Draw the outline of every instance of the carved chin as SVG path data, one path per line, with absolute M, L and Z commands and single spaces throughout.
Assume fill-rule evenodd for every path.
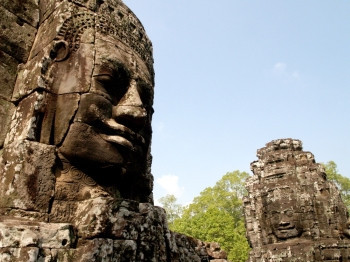
M 78 122 L 76 122 L 71 125 L 67 135 L 64 140 L 62 145 L 59 150 L 68 160 L 75 164 L 80 164 L 89 165 L 97 167 L 121 166 L 124 164 L 124 159 L 121 153 L 117 147 L 101 138 L 101 136 L 94 131 L 92 127 L 86 124 Z

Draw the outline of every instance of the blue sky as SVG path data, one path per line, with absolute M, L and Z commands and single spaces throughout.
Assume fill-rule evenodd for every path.
M 250 163 L 256 159 L 256 150 L 274 139 L 291 137 L 302 140 L 305 151 L 311 151 L 318 162 L 336 161 L 340 174 L 350 177 L 350 104 L 350 24 L 349 19 L 350 1 L 302 0 L 221 0 L 217 1 L 199 0 L 123 0 L 140 19 L 153 43 L 156 78 L 152 147 L 153 161 L 152 172 L 155 178 L 154 196 L 156 200 L 168 193 L 175 194 L 182 205 L 188 203 L 205 188 L 214 185 L 226 172 L 237 170 L 250 172 Z

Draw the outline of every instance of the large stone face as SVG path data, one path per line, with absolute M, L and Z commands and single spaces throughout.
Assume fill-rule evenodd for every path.
M 293 139 L 279 139 L 266 144 L 266 147 L 259 149 L 257 155 L 259 159 L 251 164 L 251 168 L 254 174 L 247 182 L 248 195 L 244 201 L 247 235 L 252 248 L 249 261 L 349 261 L 350 247 L 348 224 L 348 212 L 335 185 L 327 180 L 326 175 L 321 165 L 316 163 L 312 153 L 303 151 L 301 141 Z
M 226 261 L 226 254 L 216 243 L 206 243 L 168 230 L 165 211 L 152 203 L 153 177 L 151 173 L 151 145 L 154 84 L 152 45 L 137 17 L 119 0 L 41 0 L 5 1 L 0 4 L 0 105 L 0 261 L 68 261 L 165 261 Z

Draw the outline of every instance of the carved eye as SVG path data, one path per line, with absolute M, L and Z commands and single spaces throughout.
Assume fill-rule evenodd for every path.
M 276 210 L 272 210 L 274 211 L 271 211 L 272 216 L 278 215 L 280 212 Z
M 153 100 L 154 93 L 153 92 L 153 88 L 144 81 L 143 80 L 139 80 L 137 86 L 138 92 L 142 101 L 143 105 L 145 106 L 147 111 L 152 110 Z
M 94 76 L 94 78 L 96 81 L 96 86 L 95 84 L 96 92 L 99 94 L 103 96 L 112 102 L 113 94 L 111 94 L 111 90 L 113 90 L 113 77 L 110 75 L 105 75 L 102 74 Z
M 96 81 L 96 91 L 105 97 L 109 100 L 114 104 L 117 104 L 126 92 L 129 85 L 130 78 L 128 72 L 121 66 L 119 66 L 112 70 L 110 67 L 102 67 L 98 75 L 95 75 L 94 78 Z
M 291 209 L 287 210 L 286 209 L 285 213 L 288 217 L 292 217 L 293 215 L 293 210 L 289 210 Z

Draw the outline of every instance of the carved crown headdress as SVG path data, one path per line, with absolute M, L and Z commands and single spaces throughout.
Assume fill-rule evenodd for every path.
M 148 37 L 142 24 L 132 11 L 120 0 L 71 0 L 69 1 L 79 6 L 87 7 L 90 10 L 82 11 L 78 11 L 74 13 L 68 18 L 64 22 L 58 33 L 57 38 L 66 40 L 70 45 L 70 50 L 74 51 L 78 49 L 80 44 L 80 38 L 84 31 L 89 28 L 94 28 L 98 32 L 114 37 L 135 51 L 146 64 L 151 74 L 153 74 L 153 51 L 152 44 Z

